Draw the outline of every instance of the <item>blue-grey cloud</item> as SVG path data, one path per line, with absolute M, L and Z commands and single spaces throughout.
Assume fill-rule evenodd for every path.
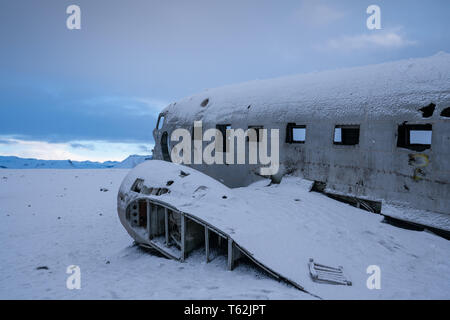
M 0 144 L 7 145 L 12 145 L 18 143 L 13 140 L 10 140 L 0 139 Z
M 8 107 L 2 107 L 2 117 L 0 117 L 0 135 L 20 135 L 22 139 L 30 139 L 54 142 L 64 142 L 76 140 L 97 140 L 112 141 L 149 142 L 153 141 L 151 133 L 156 121 L 159 111 L 164 103 L 159 101 L 152 103 L 151 99 L 120 97 L 105 98 L 105 95 L 93 96 L 83 90 L 75 91 L 68 89 L 63 90 L 58 96 L 43 90 L 14 83 L 8 83 L 0 80 L 0 85 L 5 89 L 0 102 Z M 28 95 L 23 95 L 24 90 Z
M 70 143 L 70 146 L 75 149 L 84 149 L 88 150 L 93 151 L 95 150 L 95 146 L 92 144 L 73 143 Z
M 450 4 L 449 0 L 436 0 L 431 2 L 402 0 L 378 0 L 382 15 L 382 30 L 369 31 L 366 27 L 366 8 L 374 2 L 370 0 L 333 1 L 329 0 L 287 0 L 282 2 L 265 0 L 238 1 L 180 0 L 163 1 L 155 0 L 135 0 L 129 4 L 118 0 L 77 0 L 82 12 L 82 30 L 68 30 L 65 23 L 67 6 L 75 3 L 70 0 L 47 0 L 37 1 L 15 0 L 2 2 L 0 13 L 0 136 L 19 136 L 23 139 L 56 142 L 86 141 L 91 140 L 133 142 L 144 145 L 153 143 L 152 133 L 159 111 L 165 104 L 201 90 L 231 83 L 327 69 L 369 64 L 398 59 L 432 55 L 439 51 L 450 51 L 450 22 L 448 15 Z M 386 32 L 400 26 L 402 31 L 386 36 Z M 359 50 L 340 50 L 341 47 L 355 47 Z M 317 44 L 325 44 L 324 50 L 317 50 Z

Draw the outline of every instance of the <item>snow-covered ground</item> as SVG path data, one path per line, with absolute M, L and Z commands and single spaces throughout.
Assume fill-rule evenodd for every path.
M 227 271 L 225 257 L 218 257 L 207 265 L 202 252 L 192 253 L 184 264 L 152 255 L 133 245 L 133 241 L 120 223 L 117 215 L 116 202 L 118 188 L 128 170 L 112 169 L 90 170 L 43 170 L 0 170 L 0 299 L 309 299 L 313 297 L 285 284 L 272 279 L 249 265 L 241 264 L 233 271 Z M 81 269 L 81 290 L 68 290 L 66 286 L 66 268 L 70 265 L 78 265 Z M 36 269 L 40 267 L 49 269 Z
M 119 221 L 116 205 L 119 185 L 129 170 L 114 169 L 88 170 L 0 170 L 0 299 L 314 299 L 314 297 L 269 277 L 249 264 L 239 264 L 234 271 L 226 271 L 226 257 L 218 257 L 209 264 L 205 264 L 203 251 L 192 252 L 184 264 L 151 254 L 136 246 Z M 261 210 L 273 207 L 281 209 L 276 214 L 281 218 L 288 214 L 294 223 L 276 235 L 278 240 L 286 238 L 283 234 L 298 228 L 300 243 L 294 244 L 298 250 L 256 251 L 256 256 L 267 262 L 273 254 L 278 258 L 272 264 L 281 274 L 289 274 L 289 265 L 301 270 L 309 254 L 320 262 L 340 262 L 350 273 L 353 287 L 312 284 L 307 273 L 301 271 L 300 284 L 307 286 L 310 292 L 329 298 L 356 297 L 350 294 L 354 289 L 361 293 L 360 298 L 450 298 L 450 242 L 431 233 L 405 230 L 381 223 L 382 217 L 365 212 L 314 193 L 307 192 L 307 188 L 296 179 L 286 178 L 281 185 L 266 187 L 267 183 L 262 181 L 247 188 L 228 190 L 228 201 L 239 202 L 238 193 Z M 367 261 L 382 267 L 382 288 L 380 292 L 370 291 L 365 287 L 365 268 L 352 268 Z M 261 226 L 262 230 L 249 231 L 250 239 L 240 232 L 249 228 L 239 224 L 233 235 L 236 241 L 251 249 L 260 248 L 251 241 L 258 241 L 258 232 L 264 232 L 268 226 Z M 66 285 L 68 265 L 78 265 L 81 269 L 81 290 L 67 290 Z M 210 197 L 205 194 L 191 199 L 200 205 Z M 219 228 L 224 222 L 219 215 L 213 219 Z M 226 206 L 220 205 L 222 215 L 228 211 Z M 330 261 L 324 256 L 332 249 Z M 171 195 L 176 197 L 175 181 Z M 185 206 L 194 213 L 196 206 Z M 308 222 L 299 225 L 301 218 Z M 292 245 L 285 241 L 286 249 Z

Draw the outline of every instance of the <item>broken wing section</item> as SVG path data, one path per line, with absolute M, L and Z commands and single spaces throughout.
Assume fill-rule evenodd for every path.
M 382 222 L 384 217 L 335 200 L 317 192 L 310 192 L 312 183 L 297 177 L 284 177 L 280 184 L 269 185 L 269 181 L 261 181 L 247 187 L 231 189 L 210 177 L 194 169 L 168 162 L 153 160 L 144 163 L 131 170 L 121 185 L 118 196 L 118 213 L 123 226 L 137 243 L 157 250 L 168 257 L 183 261 L 189 257 L 189 253 L 196 249 L 204 250 L 206 262 L 213 258 L 213 251 L 225 252 L 230 271 L 241 257 L 247 257 L 270 274 L 316 296 L 334 299 L 375 299 L 410 298 L 409 292 L 424 293 L 422 297 L 448 298 L 450 277 L 450 245 L 448 241 L 429 233 L 403 230 Z M 379 266 L 383 275 L 382 290 L 368 290 L 366 283 L 368 277 L 367 268 L 373 265 Z M 143 190 L 164 190 L 168 192 L 143 192 Z M 321 263 L 311 265 L 310 258 Z M 439 273 L 443 278 L 436 278 Z M 433 248 L 432 252 L 426 248 Z

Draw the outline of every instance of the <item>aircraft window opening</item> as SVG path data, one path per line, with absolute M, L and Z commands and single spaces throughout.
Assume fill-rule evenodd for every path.
M 160 114 L 158 118 L 156 129 L 157 127 L 157 130 L 161 130 L 162 126 L 163 127 L 165 119 L 165 116 L 162 114 Z
M 171 161 L 169 150 L 169 139 L 167 131 L 164 131 L 161 137 L 161 150 L 164 162 L 165 161 Z
M 436 106 L 434 103 L 430 103 L 429 105 L 418 110 L 423 113 L 422 114 L 423 118 L 428 118 L 432 117 L 433 114 Z
M 254 129 L 256 133 L 256 142 L 261 142 L 262 138 L 262 131 L 260 134 L 260 129 L 262 129 L 265 127 L 258 125 L 252 125 L 247 127 L 249 128 L 247 129 Z M 248 141 L 250 141 L 250 137 L 248 135 L 246 139 Z
M 216 150 L 220 152 L 222 151 L 224 152 L 228 152 L 229 147 L 229 143 L 230 137 L 227 137 L 226 132 L 227 130 L 231 129 L 231 125 L 229 124 L 218 124 L 217 126 L 216 124 L 216 129 L 221 132 L 222 136 L 222 148 L 220 148 L 220 145 L 216 145 Z
M 131 190 L 135 192 L 140 193 L 143 186 L 144 181 L 145 180 L 137 178 L 139 179 L 136 179 L 131 188 Z
M 147 195 L 154 195 L 159 196 L 170 192 L 169 189 L 165 188 L 157 187 L 148 187 L 144 185 L 144 180 L 139 178 L 137 179 L 136 179 L 131 188 L 131 191 Z
M 287 127 L 286 136 L 286 142 L 289 143 L 305 143 L 306 139 L 306 125 L 298 125 L 294 123 L 288 123 Z
M 201 106 L 203 107 L 206 107 L 207 106 L 209 102 L 209 98 L 205 99 L 201 102 Z
M 450 107 L 446 107 L 448 108 L 443 109 L 440 114 L 440 116 L 449 118 L 450 116 Z
M 333 143 L 337 145 L 355 145 L 359 144 L 360 126 L 358 125 L 336 125 L 334 131 L 334 136 Z
M 407 124 L 403 124 L 398 126 L 397 147 L 401 148 L 405 148 L 416 151 L 423 151 L 431 148 L 432 136 L 432 124 L 413 124 L 409 125 Z

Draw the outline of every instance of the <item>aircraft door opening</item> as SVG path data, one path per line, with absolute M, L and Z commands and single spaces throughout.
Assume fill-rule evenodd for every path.
M 171 160 L 169 153 L 168 146 L 168 134 L 169 133 L 165 132 L 162 134 L 161 141 L 161 148 L 162 152 L 163 160 L 166 161 L 170 162 Z

